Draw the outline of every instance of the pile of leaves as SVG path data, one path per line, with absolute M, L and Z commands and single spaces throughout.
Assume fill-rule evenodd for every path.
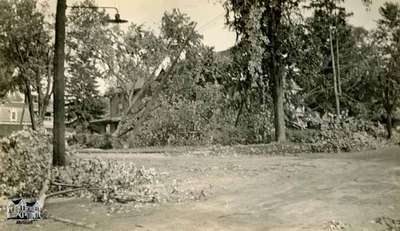
M 214 145 L 210 150 L 209 155 L 222 156 L 231 156 L 236 154 L 255 155 L 268 155 L 272 156 L 277 155 L 281 156 L 284 155 L 295 155 L 301 153 L 307 153 L 312 152 L 311 144 L 284 143 L 280 143 L 272 142 L 274 143 L 265 144 L 243 145 L 226 146 Z
M 159 194 L 153 186 L 158 183 L 156 171 L 153 169 L 137 168 L 133 162 L 125 162 L 113 160 L 93 159 L 87 159 L 73 158 L 67 166 L 54 168 L 52 172 L 53 180 L 51 191 L 60 191 L 69 190 L 73 192 L 68 195 L 80 197 L 87 197 L 99 202 L 127 202 L 131 201 L 140 202 L 154 202 L 159 201 Z
M 364 150 L 369 149 L 375 149 L 384 143 L 384 139 L 376 138 L 366 132 L 350 132 L 345 130 L 339 129 L 332 129 L 330 130 L 325 130 L 320 132 L 318 136 L 314 137 L 314 141 L 312 144 L 312 152 L 347 152 Z
M 46 177 L 47 171 L 51 158 L 52 148 L 49 135 L 44 130 L 38 131 L 32 131 L 25 130 L 20 131 L 0 140 L 0 194 L 9 197 L 23 196 L 24 197 L 36 197 L 42 187 L 42 183 Z
M 326 118 L 321 120 L 320 129 L 293 130 L 289 132 L 289 138 L 292 142 L 304 144 L 311 144 L 311 152 L 343 152 L 358 151 L 366 149 L 374 149 L 385 143 L 385 130 L 383 126 L 377 122 L 368 121 L 351 117 L 339 119 L 335 118 L 328 119 Z
M 385 230 L 396 231 L 400 231 L 400 219 L 395 219 L 388 217 L 382 216 L 384 217 L 379 217 L 375 219 L 374 219 L 373 223 L 382 224 L 380 225 L 386 226 L 387 229 Z

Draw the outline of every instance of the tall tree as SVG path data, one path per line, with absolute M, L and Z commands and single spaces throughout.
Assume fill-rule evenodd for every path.
M 253 77 L 262 79 L 266 86 L 271 87 L 274 109 L 274 114 L 275 136 L 276 141 L 281 142 L 286 141 L 285 126 L 284 99 L 285 88 L 284 90 L 284 81 L 290 60 L 290 38 L 293 20 L 292 13 L 298 11 L 301 0 L 297 1 L 282 0 L 284 1 L 272 0 L 265 1 L 257 0 L 227 0 L 224 5 L 227 12 L 227 20 L 229 25 L 236 31 L 239 40 L 246 40 L 250 42 L 251 46 L 251 60 L 249 63 L 249 68 Z
M 380 87 L 382 96 L 382 105 L 386 113 L 386 126 L 388 135 L 388 139 L 392 137 L 392 125 L 393 113 L 397 106 L 398 108 L 400 103 L 399 97 L 400 95 L 400 69 L 399 65 L 400 61 L 400 4 L 396 3 L 386 2 L 380 9 L 381 18 L 378 22 L 378 27 L 375 33 L 376 44 L 378 48 L 379 60 L 379 66 L 383 67 L 379 80 L 380 80 Z
M 66 66 L 65 70 L 66 86 L 66 119 L 74 125 L 79 125 L 85 129 L 90 121 L 101 117 L 104 113 L 104 104 L 99 92 L 99 87 L 98 80 L 106 78 L 110 72 L 104 60 L 108 60 L 112 44 L 111 39 L 112 35 L 112 31 L 105 23 L 107 16 L 104 11 L 94 8 L 87 7 L 94 7 L 93 1 L 87 0 L 80 5 L 86 8 L 72 8 L 68 16 L 66 47 Z

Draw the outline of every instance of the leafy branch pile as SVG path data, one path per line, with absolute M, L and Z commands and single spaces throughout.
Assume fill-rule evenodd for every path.
M 127 202 L 131 201 L 142 202 L 154 202 L 159 201 L 158 192 L 153 190 L 152 185 L 157 183 L 157 174 L 154 169 L 137 168 L 132 162 L 125 162 L 113 160 L 89 159 L 83 159 L 75 158 L 66 166 L 53 169 L 52 175 L 53 179 L 52 191 L 74 191 L 71 195 L 82 197 L 87 197 L 99 202 Z M 88 189 L 86 190 L 79 190 L 81 189 Z
M 311 152 L 336 152 L 345 151 L 343 152 L 358 151 L 364 149 L 372 149 L 377 148 L 380 144 L 384 143 L 385 129 L 381 124 L 350 117 L 339 120 L 335 119 L 330 120 L 326 119 L 321 120 L 320 129 L 317 130 L 311 129 L 292 131 L 289 137 L 292 142 L 307 144 L 311 144 Z
M 43 131 L 20 131 L 0 140 L 0 196 L 13 197 L 31 197 L 40 198 L 44 192 L 46 197 L 72 195 L 76 196 L 89 197 L 96 201 L 107 202 L 118 202 L 123 203 L 131 201 L 142 202 L 154 202 L 159 200 L 158 192 L 154 190 L 155 186 L 158 182 L 156 172 L 152 169 L 139 168 L 130 162 L 126 162 L 110 160 L 91 159 L 89 160 L 77 158 L 70 154 L 68 156 L 68 164 L 63 167 L 51 167 L 51 174 L 48 175 L 51 162 L 51 156 L 52 150 L 50 140 L 50 136 Z M 49 180 L 49 185 L 44 185 L 47 179 Z
M 368 149 L 375 149 L 383 143 L 383 139 L 378 139 L 369 134 L 365 132 L 357 132 L 353 133 L 348 131 L 337 129 L 333 129 L 331 130 L 321 131 L 318 136 L 314 138 L 315 142 L 311 146 L 313 152 L 345 152 L 358 151 Z
M 42 183 L 45 179 L 49 161 L 51 160 L 51 149 L 50 137 L 42 131 L 20 131 L 0 140 L 0 195 L 11 197 L 18 196 L 30 197 L 37 196 L 42 186 Z
M 373 149 L 378 147 L 383 141 L 385 134 L 385 129 L 381 124 L 350 117 L 342 120 L 338 120 L 331 122 L 325 120 L 321 126 L 321 130 L 318 136 L 314 136 L 313 144 L 313 151 L 320 152 L 358 151 L 364 149 Z

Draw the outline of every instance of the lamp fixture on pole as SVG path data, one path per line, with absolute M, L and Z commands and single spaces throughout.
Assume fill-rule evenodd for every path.
M 112 23 L 120 24 L 128 22 L 128 20 L 122 19 L 121 19 L 118 8 L 114 7 L 110 7 L 96 6 L 68 6 L 71 8 L 79 8 L 96 9 L 114 9 L 116 12 L 114 19 L 107 19 L 107 22 Z

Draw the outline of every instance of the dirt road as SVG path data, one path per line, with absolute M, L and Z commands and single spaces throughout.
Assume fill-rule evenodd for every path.
M 49 201 L 48 208 L 51 214 L 96 225 L 96 230 L 190 230 L 320 230 L 338 230 L 342 227 L 346 230 L 385 230 L 386 226 L 370 222 L 379 216 L 400 219 L 400 148 L 393 147 L 377 151 L 336 154 L 303 154 L 291 157 L 273 157 L 249 155 L 221 156 L 205 156 L 200 153 L 187 155 L 143 154 L 80 154 L 84 158 L 90 158 L 94 156 L 133 161 L 139 165 L 154 168 L 165 176 L 165 181 L 173 182 L 180 186 L 180 190 L 191 192 L 196 199 L 179 203 L 167 203 L 135 209 L 126 213 L 108 213 L 106 206 L 92 203 L 82 199 L 76 199 Z M 77 230 L 81 228 L 47 220 L 30 225 L 17 225 L 6 222 L 0 223 L 0 229 L 17 230 Z

